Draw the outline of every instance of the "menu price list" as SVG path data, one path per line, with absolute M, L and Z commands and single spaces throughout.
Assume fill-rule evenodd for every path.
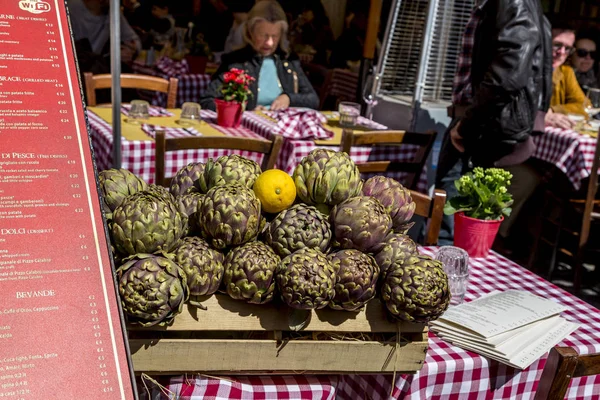
M 134 399 L 134 394 L 106 239 L 101 214 L 79 87 L 64 3 L 56 1 L 26 0 L 5 0 L 0 15 L 0 292 L 3 298 L 0 307 L 0 399 Z

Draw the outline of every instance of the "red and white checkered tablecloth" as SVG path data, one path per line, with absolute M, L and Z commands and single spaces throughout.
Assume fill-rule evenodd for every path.
M 415 145 L 404 145 L 400 147 L 379 146 L 367 147 L 352 147 L 350 156 L 356 163 L 364 163 L 368 161 L 390 160 L 400 162 L 411 161 L 419 147 Z M 324 148 L 339 151 L 339 145 L 327 145 L 317 144 L 314 140 L 290 139 L 285 138 L 277 163 L 277 167 L 291 174 L 303 158 L 316 148 Z M 277 123 L 254 112 L 245 112 L 241 124 L 264 137 L 270 137 L 271 132 L 278 131 Z M 359 116 L 358 123 L 362 126 L 366 126 L 375 130 L 386 130 L 386 126 Z M 427 194 L 427 170 L 425 166 L 417 183 L 417 191 Z M 405 173 L 388 173 L 387 175 L 403 183 L 405 177 Z M 366 173 L 365 178 L 370 177 Z
M 184 102 L 194 102 L 198 103 L 201 96 L 207 88 L 211 80 L 210 74 L 189 74 L 186 69 L 180 67 L 176 68 L 172 68 L 164 67 L 160 68 L 157 66 L 150 67 L 137 62 L 133 64 L 133 69 L 136 73 L 161 77 L 167 79 L 173 77 L 178 79 L 178 85 L 176 107 L 181 107 Z M 147 99 L 154 105 L 166 107 L 167 97 L 165 93 L 155 92 Z M 185 63 L 184 59 L 181 63 Z
M 577 191 L 581 186 L 581 181 L 590 175 L 594 154 L 597 139 L 587 135 L 581 134 L 571 130 L 565 130 L 558 128 L 546 128 L 545 134 L 535 137 L 534 141 L 537 147 L 533 157 L 537 158 L 550 163 L 554 165 L 568 177 Z
M 147 140 L 129 140 L 122 138 L 121 144 L 122 168 L 126 169 L 150 183 L 155 183 L 155 143 L 149 135 Z M 183 150 L 167 152 L 165 156 L 165 177 L 174 176 L 177 171 L 192 162 L 205 162 L 210 158 L 215 159 L 223 155 L 237 154 L 253 160 L 260 164 L 263 158 L 263 154 L 245 151 L 220 149 L 200 149 L 196 150 Z M 93 112 L 87 112 L 91 134 L 93 150 L 97 169 L 102 170 L 112 168 L 112 147 L 113 143 L 112 126 Z M 226 128 L 216 125 L 216 113 L 209 110 L 202 110 L 201 115 L 204 121 L 211 124 L 214 128 L 226 135 L 241 137 L 264 139 L 263 137 L 244 127 L 234 128 Z
M 547 355 L 522 371 L 504 365 L 469 351 L 463 350 L 443 341 L 430 332 L 429 346 L 423 368 L 415 374 L 398 375 L 392 392 L 392 375 L 305 376 L 301 375 L 282 377 L 265 376 L 253 377 L 229 377 L 221 379 L 203 376 L 166 378 L 162 381 L 178 400 L 223 399 L 335 399 L 346 400 L 365 399 L 382 400 L 391 398 L 408 400 L 437 399 L 485 400 L 492 399 L 533 399 L 546 359 Z M 525 290 L 561 303 L 569 308 L 562 316 L 582 325 L 559 345 L 573 347 L 581 354 L 600 352 L 600 311 L 494 252 L 487 259 L 471 259 L 470 264 L 470 276 L 465 301 L 471 301 L 491 291 L 512 289 Z M 572 379 L 567 395 L 568 400 L 600 400 L 600 375 L 587 377 Z M 436 247 L 420 248 L 423 253 L 434 255 Z

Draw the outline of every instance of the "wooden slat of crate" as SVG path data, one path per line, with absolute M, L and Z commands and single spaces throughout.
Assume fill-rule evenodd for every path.
M 254 305 L 232 299 L 225 295 L 215 295 L 201 302 L 208 310 L 197 309 L 192 306 L 185 307 L 183 313 L 176 317 L 174 323 L 166 328 L 154 327 L 149 330 L 184 331 L 289 331 L 288 316 L 289 308 L 276 304 Z M 425 324 L 399 322 L 399 327 L 394 323 L 389 322 L 384 311 L 384 307 L 378 299 L 374 299 L 366 305 L 365 310 L 358 313 L 334 310 L 327 308 L 313 312 L 310 322 L 303 330 L 308 331 L 347 332 L 413 332 L 417 333 L 425 331 Z M 129 330 L 148 330 L 132 324 Z
M 428 346 L 425 334 L 424 340 L 409 342 L 399 346 L 369 341 L 322 341 L 296 340 L 290 341 L 278 350 L 276 340 L 222 340 L 188 339 L 130 339 L 134 371 L 152 374 L 170 374 L 198 372 L 208 372 L 218 374 L 227 374 L 306 373 L 389 373 L 397 372 L 412 373 L 421 369 Z

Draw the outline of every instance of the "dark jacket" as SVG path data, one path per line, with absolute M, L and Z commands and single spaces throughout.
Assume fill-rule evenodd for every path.
M 534 131 L 534 123 L 539 110 L 544 113 L 548 110 L 552 88 L 552 54 L 550 25 L 543 15 L 539 0 L 480 0 L 481 18 L 476 28 L 471 71 L 471 82 L 473 93 L 473 103 L 467 108 L 458 133 L 463 137 L 466 151 L 474 165 L 491 166 L 497 161 L 517 150 L 521 144 L 531 141 L 530 137 Z
M 223 97 L 220 91 L 223 80 L 223 74 L 233 68 L 238 68 L 243 70 L 257 80 L 250 85 L 252 96 L 248 99 L 247 110 L 255 109 L 258 95 L 258 79 L 263 57 L 256 53 L 250 45 L 239 50 L 223 55 L 220 67 L 213 76 L 209 86 L 200 100 L 202 108 L 216 110 L 214 99 Z M 302 70 L 299 59 L 293 54 L 287 57 L 283 51 L 278 51 L 273 55 L 276 66 L 283 93 L 290 97 L 290 106 L 299 107 L 318 108 L 319 100 L 316 93 L 308 79 Z

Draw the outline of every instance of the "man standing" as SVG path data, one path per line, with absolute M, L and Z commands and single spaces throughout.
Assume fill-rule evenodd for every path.
M 453 105 L 449 110 L 452 120 L 442 146 L 435 185 L 447 191 L 449 198 L 456 194 L 454 183 L 465 171 L 475 166 L 496 167 L 520 164 L 532 155 L 535 148 L 531 136 L 533 132 L 543 132 L 545 113 L 549 106 L 551 91 L 552 58 L 550 25 L 544 17 L 539 0 L 478 0 L 465 30 L 457 74 L 454 82 Z M 442 225 L 439 245 L 450 244 L 453 239 L 453 218 L 446 216 Z

